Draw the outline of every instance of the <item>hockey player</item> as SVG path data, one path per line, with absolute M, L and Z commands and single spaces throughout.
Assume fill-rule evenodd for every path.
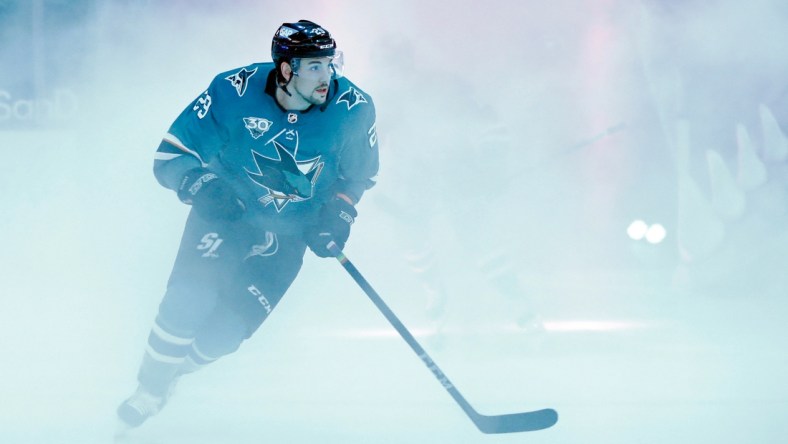
M 379 169 L 374 106 L 371 97 L 341 75 L 342 56 L 328 30 L 313 22 L 302 20 L 281 24 L 272 40 L 272 63 L 257 63 L 222 73 L 176 118 L 155 154 L 154 176 L 183 202 L 192 206 L 169 282 L 150 334 L 139 372 L 137 391 L 120 405 L 117 412 L 123 426 L 137 427 L 163 407 L 175 379 L 234 351 L 263 323 L 297 276 L 307 247 L 320 257 L 331 256 L 326 245 L 331 241 L 343 248 L 357 213 L 355 206 Z

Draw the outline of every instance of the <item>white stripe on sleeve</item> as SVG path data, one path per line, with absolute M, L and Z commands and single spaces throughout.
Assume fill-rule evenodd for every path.
M 207 165 L 206 164 L 201 157 L 197 152 L 187 147 L 174 135 L 167 133 L 163 138 L 163 140 L 184 151 L 194 156 L 200 161 L 203 166 Z
M 167 161 L 182 156 L 182 154 L 170 153 L 156 152 L 154 155 L 154 160 L 158 160 Z

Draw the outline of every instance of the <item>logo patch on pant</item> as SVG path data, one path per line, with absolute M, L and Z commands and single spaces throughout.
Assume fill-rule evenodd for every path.
M 254 285 L 250 285 L 247 289 L 250 293 L 256 297 L 258 301 L 263 307 L 266 311 L 267 314 L 270 314 L 272 310 L 271 304 L 263 294 Z

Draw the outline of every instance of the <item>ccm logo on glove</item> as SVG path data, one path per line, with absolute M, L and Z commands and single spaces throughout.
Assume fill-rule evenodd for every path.
M 320 211 L 316 224 L 310 227 L 305 230 L 305 240 L 310 249 L 319 257 L 329 257 L 334 255 L 328 249 L 328 244 L 333 241 L 337 245 L 339 249 L 343 249 L 350 233 L 350 229 L 357 216 L 357 212 L 349 198 L 343 195 L 339 194 L 324 204 Z
M 177 191 L 179 199 L 186 204 L 191 204 L 199 216 L 205 220 L 234 221 L 240 219 L 246 210 L 243 202 L 230 184 L 215 173 L 202 167 L 198 167 L 186 172 Z
M 195 181 L 189 186 L 188 191 L 191 196 L 195 196 L 199 192 L 203 185 L 213 180 L 218 179 L 218 177 L 215 173 L 209 172 L 202 175 Z M 185 175 L 184 181 L 181 185 L 182 189 L 190 177 L 186 176 Z M 192 203 L 190 202 L 184 202 L 187 203 Z
M 342 219 L 350 225 L 354 224 L 354 217 L 344 211 L 340 211 L 339 216 Z

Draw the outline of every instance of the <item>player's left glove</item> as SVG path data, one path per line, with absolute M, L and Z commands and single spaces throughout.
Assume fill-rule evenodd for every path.
M 325 203 L 320 211 L 317 223 L 305 230 L 305 241 L 311 250 L 319 257 L 329 257 L 334 255 L 328 250 L 327 245 L 332 241 L 341 249 L 343 249 L 350 233 L 350 229 L 357 216 L 357 212 L 353 205 L 341 197 L 337 196 Z
M 230 184 L 215 173 L 205 168 L 197 167 L 186 172 L 177 191 L 179 199 L 184 203 L 192 205 L 197 214 L 205 220 L 211 221 L 218 220 L 231 222 L 240 219 L 245 211 L 245 206 Z

